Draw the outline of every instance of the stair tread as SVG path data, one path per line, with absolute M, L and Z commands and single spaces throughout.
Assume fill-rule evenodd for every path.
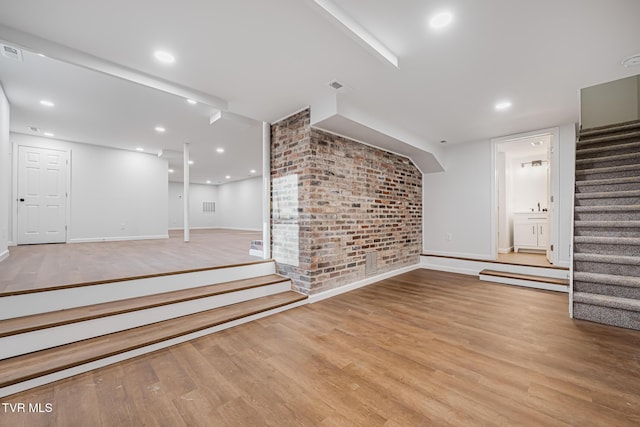
M 638 128 L 640 132 L 640 121 L 635 120 L 633 121 L 625 122 L 608 125 L 594 127 L 582 129 L 580 131 L 580 138 L 587 137 L 593 135 L 598 135 Z
M 623 165 L 604 167 L 597 168 L 577 169 L 575 170 L 576 175 L 586 174 L 590 173 L 592 174 L 609 173 L 627 171 L 640 170 L 640 164 L 633 164 L 629 165 Z
M 587 186 L 610 185 L 623 184 L 640 182 L 640 176 L 634 176 L 630 177 L 625 177 L 611 178 L 592 180 L 586 180 L 576 181 L 576 186 Z
M 580 134 L 580 138 L 578 142 L 578 145 L 582 144 L 585 145 L 595 144 L 604 142 L 608 142 L 625 139 L 629 139 L 633 138 L 640 137 L 640 130 L 633 130 L 629 129 L 626 133 L 624 130 L 619 129 L 617 130 L 609 131 L 608 134 L 602 134 L 597 136 L 594 134 L 589 135 L 584 132 Z
M 603 254 L 581 253 L 574 253 L 574 261 L 582 261 L 604 263 L 616 264 L 629 265 L 640 265 L 640 257 L 636 256 L 631 256 L 613 255 Z
M 628 237 L 619 237 L 597 236 L 575 236 L 573 240 L 577 243 L 591 243 L 595 244 L 622 245 L 640 245 L 640 238 Z
M 640 300 L 620 297 L 582 292 L 574 292 L 573 297 L 574 303 L 579 303 L 595 305 L 611 308 L 614 308 L 633 311 L 640 311 Z
M 160 322 L 56 347 L 3 360 L 0 366 L 0 388 L 48 374 L 94 361 L 212 327 L 218 325 L 304 300 L 308 296 L 292 291 L 287 291 L 256 299 Z
M 623 144 L 607 145 L 602 146 L 590 147 L 594 144 L 587 144 L 587 147 L 591 148 L 584 148 L 579 142 L 576 147 L 577 151 L 577 154 L 584 154 L 605 152 L 615 150 L 628 149 L 634 147 L 640 147 L 640 141 Z M 638 132 L 638 136 L 640 137 L 640 132 Z
M 640 278 L 632 276 L 623 276 L 599 273 L 581 272 L 574 272 L 574 281 L 588 282 L 593 283 L 631 287 L 636 287 L 640 288 Z
M 483 275 L 499 277 L 510 278 L 522 280 L 534 281 L 553 284 L 560 285 L 564 285 L 568 287 L 569 283 L 568 279 L 564 279 L 542 276 L 508 272 L 493 270 L 487 269 L 480 271 L 479 275 Z
M 575 227 L 604 228 L 608 227 L 617 228 L 633 228 L 640 227 L 640 221 L 597 221 L 579 220 L 575 220 L 574 223 Z
M 640 204 L 634 204 L 632 205 L 606 205 L 584 206 L 575 206 L 575 212 L 612 212 L 629 211 L 633 211 L 640 210 Z
M 78 322 L 171 304 L 264 286 L 290 280 L 288 278 L 275 274 L 185 289 L 115 301 L 32 315 L 4 320 L 0 320 L 0 337 L 6 336 Z
M 623 190 L 619 191 L 598 192 L 584 193 L 576 193 L 575 196 L 578 199 L 610 198 L 635 197 L 640 196 L 640 190 Z
M 596 162 L 600 163 L 610 161 L 622 160 L 635 158 L 640 157 L 640 153 L 627 153 L 623 154 L 619 154 L 604 156 L 593 158 L 580 159 L 576 160 L 576 165 L 587 163 L 596 163 Z

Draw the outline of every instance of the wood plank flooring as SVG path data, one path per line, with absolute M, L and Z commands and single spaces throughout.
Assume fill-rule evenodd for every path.
M 1 403 L 52 404 L 51 413 L 8 413 L 0 409 L 0 425 L 23 426 L 294 426 L 307 425 L 408 426 L 433 425 L 640 426 L 640 332 L 568 319 L 568 295 L 479 281 L 476 277 L 426 270 L 417 270 L 312 305 L 308 305 L 157 352 L 3 399 Z
M 189 243 L 183 242 L 182 232 L 171 231 L 168 239 L 109 242 L 37 245 L 25 245 L 10 248 L 10 257 L 0 263 L 0 293 L 14 291 L 37 289 L 93 281 L 208 267 L 254 261 L 261 259 L 249 255 L 250 241 L 263 238 L 261 232 L 213 229 L 208 230 L 192 230 Z
M 521 252 L 516 253 L 514 252 L 504 254 L 500 253 L 498 255 L 498 262 L 509 264 L 516 264 L 536 266 L 545 267 L 550 267 L 554 266 L 546 259 L 546 254 L 531 253 Z

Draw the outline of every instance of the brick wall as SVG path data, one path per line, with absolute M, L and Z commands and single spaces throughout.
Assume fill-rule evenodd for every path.
M 368 252 L 377 252 L 377 259 L 372 274 L 378 274 L 417 263 L 422 247 L 422 175 L 409 159 L 310 127 L 309 110 L 304 110 L 272 126 L 272 238 L 273 252 L 280 273 L 291 277 L 297 289 L 309 295 L 365 279 L 365 258 Z

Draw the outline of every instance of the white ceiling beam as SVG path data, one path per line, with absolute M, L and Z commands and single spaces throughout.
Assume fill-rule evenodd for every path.
M 329 14 L 348 30 L 355 35 L 370 47 L 377 53 L 389 62 L 396 67 L 399 67 L 398 58 L 395 54 L 356 21 L 333 2 L 329 0 L 312 0 L 320 7 Z

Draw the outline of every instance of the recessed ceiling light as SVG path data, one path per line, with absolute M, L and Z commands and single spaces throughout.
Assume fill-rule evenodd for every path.
M 226 175 L 225 178 L 225 179 L 229 179 L 232 177 L 230 175 Z
M 174 173 L 174 169 L 168 169 L 169 174 L 170 173 Z
M 250 170 L 251 175 L 252 174 L 255 174 L 257 172 L 255 171 L 257 170 L 254 169 Z
M 624 67 L 629 67 L 636 66 L 640 65 L 640 54 L 636 54 L 631 56 L 624 59 L 621 63 Z
M 140 147 L 138 147 L 137 146 L 136 151 L 140 152 L 144 152 L 145 151 L 144 148 Z
M 206 181 L 207 184 L 211 184 L 211 181 L 209 180 Z
M 41 53 L 37 53 L 37 56 L 41 57 L 46 58 L 46 55 L 45 55 Z
M 225 152 L 224 148 L 217 148 L 216 151 L 218 153 L 223 153 Z
M 44 132 L 43 135 L 47 137 L 54 137 L 55 135 L 53 133 L 49 132 Z
M 495 104 L 495 109 L 499 111 L 501 110 L 505 110 L 511 107 L 512 105 L 513 104 L 509 101 L 501 101 Z
M 156 128 L 155 126 L 155 130 L 160 133 L 162 133 L 166 131 L 166 129 L 165 128 L 161 126 L 157 126 Z
M 430 27 L 436 29 L 444 28 L 452 22 L 453 18 L 452 13 L 448 12 L 440 12 L 432 17 L 429 22 Z
M 442 144 L 448 143 L 447 142 L 447 140 L 444 140 L 444 139 L 439 142 Z
M 54 103 L 48 100 L 40 100 L 40 104 L 44 106 L 50 107 L 54 107 L 55 105 Z
M 194 163 L 194 161 L 193 160 L 189 160 L 188 163 L 189 165 L 193 165 Z
M 165 51 L 158 50 L 154 52 L 154 57 L 159 61 L 165 63 L 172 63 L 175 61 L 175 57 L 171 54 L 170 53 Z
M 187 99 L 187 102 L 192 105 L 198 104 L 196 103 L 198 102 L 192 99 Z

